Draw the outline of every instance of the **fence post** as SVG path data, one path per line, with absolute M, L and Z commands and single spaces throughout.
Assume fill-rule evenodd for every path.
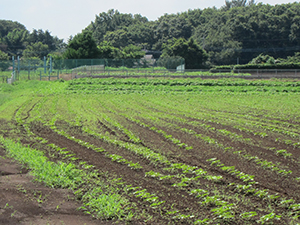
M 17 64 L 18 70 L 18 74 L 17 72 L 19 78 L 20 70 L 20 57 L 18 55 L 17 59 L 18 65 Z
M 13 66 L 13 74 L 15 71 L 15 63 L 14 56 L 12 56 Z
M 30 72 L 31 66 L 30 61 L 29 59 L 28 66 L 28 80 L 30 80 Z
M 40 70 L 40 82 L 42 77 L 42 72 Z
M 44 56 L 44 72 L 46 75 L 46 56 Z
M 52 72 L 52 57 L 50 55 L 50 75 Z

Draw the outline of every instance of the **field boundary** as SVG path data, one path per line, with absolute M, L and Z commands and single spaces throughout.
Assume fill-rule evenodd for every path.
M 210 79 L 231 78 L 253 79 L 264 79 L 279 78 L 277 79 L 287 78 L 300 79 L 300 75 L 254 75 L 246 76 L 226 75 L 211 75 L 213 76 L 205 75 L 151 75 L 147 74 L 149 75 L 96 75 L 76 75 L 72 76 L 72 79 L 87 78 L 195 78 Z

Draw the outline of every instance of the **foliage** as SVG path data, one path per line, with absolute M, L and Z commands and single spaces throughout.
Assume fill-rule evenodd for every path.
M 96 16 L 94 21 L 85 28 L 82 33 L 90 31 L 97 45 L 104 47 L 101 54 L 111 56 L 104 58 L 120 57 L 120 54 L 109 48 L 103 41 L 107 41 L 114 47 L 120 49 L 132 44 L 138 46 L 159 56 L 164 47 L 174 40 L 182 39 L 189 40 L 193 38 L 195 43 L 208 53 L 208 65 L 222 65 L 245 64 L 262 54 L 275 58 L 281 58 L 279 62 L 296 62 L 295 53 L 299 51 L 300 41 L 300 10 L 299 3 L 278 4 L 274 6 L 267 4 L 257 3 L 253 0 L 226 0 L 224 6 L 219 9 L 215 8 L 195 9 L 175 14 L 164 14 L 155 21 L 151 21 L 139 14 L 133 14 L 121 13 L 117 10 L 111 9 Z M 22 56 L 24 49 L 36 43 L 41 42 L 49 47 L 49 51 L 63 50 L 65 47 L 62 40 L 52 36 L 48 30 L 44 31 L 40 29 L 31 32 L 27 31 L 24 25 L 12 21 L 0 20 L 0 49 L 11 56 L 16 55 Z M 186 68 L 198 68 L 199 61 Z M 70 56 L 78 57 L 68 50 Z
M 48 30 L 44 31 L 41 29 L 38 30 L 34 29 L 31 33 L 27 30 L 25 26 L 17 22 L 13 22 L 8 20 L 0 20 L 0 49 L 11 56 L 22 56 L 25 49 L 28 48 L 32 50 L 37 51 L 36 53 L 31 53 L 31 55 L 25 57 L 31 57 L 35 56 L 39 54 L 43 56 L 38 57 L 46 56 L 49 52 L 54 51 L 60 49 L 62 50 L 65 46 L 62 39 L 60 39 L 57 37 L 53 37 Z M 31 48 L 37 43 L 41 43 L 48 46 L 47 51 L 42 50 L 43 54 L 40 49 Z M 28 55 L 28 49 L 27 52 Z
M 80 209 L 98 218 L 118 222 L 133 213 L 138 222 L 148 223 L 203 224 L 295 224 L 299 222 L 300 206 L 297 193 L 287 187 L 291 185 L 299 189 L 298 154 L 299 146 L 299 100 L 300 82 L 296 80 L 199 79 L 165 78 L 153 78 L 101 79 L 86 78 L 60 82 L 17 82 L 13 85 L 0 85 L 0 112 L 1 117 L 0 132 L 0 147 L 12 153 L 14 157 L 25 162 L 41 181 L 55 187 L 70 187 L 83 205 Z M 30 143 L 40 150 L 18 144 L 7 137 Z M 283 189 L 287 194 L 275 191 Z M 132 209 L 131 214 L 125 212 Z M 131 223 L 136 221 L 125 221 Z
M 139 14 L 131 15 L 133 14 L 123 14 L 118 11 L 119 10 L 110 9 L 107 13 L 103 12 L 98 15 L 96 15 L 95 21 L 90 24 L 86 29 L 87 30 L 92 31 L 94 37 L 97 43 L 98 44 L 102 42 L 106 33 L 116 31 L 123 28 L 122 32 L 126 31 L 126 27 L 127 27 L 132 24 L 143 24 L 148 22 L 148 19 L 145 17 L 143 17 Z
M 33 45 L 28 45 L 24 51 L 23 52 L 23 57 L 25 58 L 29 58 L 36 57 L 42 59 L 46 54 L 47 56 L 50 50 L 48 45 L 41 43 L 43 42 L 38 42 L 36 43 L 31 44 Z
M 255 0 L 250 0 L 248 3 L 247 0 L 236 0 L 228 1 L 230 0 L 225 0 L 225 5 L 223 7 L 224 10 L 228 10 L 234 7 L 243 7 L 250 6 L 255 4 Z
M 124 47 L 133 43 L 131 40 L 129 35 L 128 32 L 122 29 L 118 29 L 120 30 L 113 31 L 109 31 L 105 34 L 104 39 L 104 41 L 110 42 L 114 47 Z
M 208 57 L 206 53 L 203 49 L 199 48 L 201 47 L 195 43 L 193 38 L 192 38 L 187 41 L 183 38 L 179 38 L 181 39 L 172 39 L 174 40 L 168 42 L 168 44 L 165 44 L 163 49 L 163 53 L 161 57 L 162 58 L 169 56 L 173 57 L 178 56 L 182 57 L 185 61 L 185 65 L 187 69 L 197 69 L 205 67 L 205 63 Z
M 185 63 L 185 59 L 179 56 L 163 56 L 159 58 L 157 62 L 158 66 L 163 67 L 169 69 L 175 69 L 179 66 L 184 64 Z
M 0 50 L 0 69 L 1 71 L 5 70 L 9 67 L 10 63 L 7 61 L 9 58 L 8 54 L 7 54 L 4 52 Z
M 288 56 L 287 59 L 279 59 L 281 58 L 277 59 L 277 60 L 281 62 L 292 63 L 300 63 L 300 52 L 295 52 L 293 56 Z
M 2 43 L 3 44 L 7 46 L 7 50 L 6 51 L 12 55 L 14 55 L 21 54 L 22 52 L 25 48 L 26 42 L 25 44 L 29 32 L 26 30 L 15 29 L 11 31 L 4 37 L 3 37 L 1 41 Z
M 140 47 L 133 45 L 129 45 L 123 48 L 122 49 L 122 58 L 129 59 L 138 59 L 142 58 L 145 54 L 145 52 L 141 51 L 141 47 Z
M 242 69 L 300 69 L 300 63 L 278 63 L 274 64 L 253 64 L 235 65 L 234 68 L 235 70 Z
M 272 56 L 261 54 L 260 55 L 250 61 L 249 64 L 275 64 L 275 60 Z
M 94 40 L 92 36 L 92 33 L 88 31 L 85 31 L 81 33 L 76 35 L 68 44 L 66 52 L 64 53 L 64 57 L 68 59 L 88 59 L 97 58 L 99 55 L 99 49 L 98 49 Z
M 99 53 L 99 58 L 108 59 L 119 58 L 120 56 L 120 50 L 112 45 L 110 42 L 104 41 L 98 45 Z
M 0 20 L 0 38 L 4 37 L 10 32 L 16 29 L 22 30 L 26 30 L 26 27 L 18 22 L 14 22 L 10 20 Z

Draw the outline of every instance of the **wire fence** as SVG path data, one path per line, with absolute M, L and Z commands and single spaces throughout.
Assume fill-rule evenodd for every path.
M 229 70 L 214 70 L 213 73 L 206 69 L 193 70 L 185 69 L 185 62 L 183 58 L 152 59 L 154 58 L 135 59 L 60 59 L 44 58 L 44 60 L 36 59 L 18 59 L 12 60 L 0 61 L 0 83 L 11 83 L 15 80 L 50 80 L 63 79 L 67 80 L 76 78 L 87 77 L 95 77 L 99 78 L 110 77 L 168 77 L 199 77 L 204 78 L 239 77 L 249 79 L 289 78 L 300 79 L 300 69 L 251 69 Z

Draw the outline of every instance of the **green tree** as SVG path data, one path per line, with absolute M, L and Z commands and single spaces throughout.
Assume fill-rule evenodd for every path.
M 7 54 L 4 52 L 0 50 L 0 70 L 2 71 L 6 70 L 9 66 L 10 64 L 8 60 L 9 60 L 9 58 L 8 54 Z
M 22 30 L 25 31 L 26 29 L 26 27 L 18 22 L 14 22 L 9 20 L 0 20 L 0 38 L 7 36 L 8 33 L 11 32 L 16 29 L 18 30 Z
M 121 57 L 125 59 L 141 59 L 145 54 L 145 52 L 140 49 L 142 48 L 137 46 L 130 44 L 132 45 L 125 46 L 124 49 L 123 47 L 121 52 L 122 56 Z
M 222 8 L 226 10 L 228 10 L 234 7 L 244 7 L 253 5 L 257 4 L 255 2 L 255 0 L 249 0 L 251 1 L 243 0 L 225 0 L 225 4 Z
M 14 30 L 8 33 L 3 39 L 3 43 L 7 45 L 7 49 L 10 54 L 13 55 L 18 55 L 22 54 L 23 49 L 25 49 L 25 43 L 29 33 L 27 30 L 14 29 Z
M 147 23 L 148 19 L 145 17 L 143 17 L 139 14 L 131 15 L 133 14 L 124 14 L 119 12 L 118 10 L 111 9 L 107 11 L 109 12 L 103 12 L 98 15 L 96 15 L 95 21 L 90 24 L 86 29 L 87 30 L 92 31 L 92 32 L 97 44 L 100 44 L 103 40 L 104 42 L 104 36 L 109 32 L 117 31 L 118 30 L 123 29 L 123 30 L 130 26 L 130 25 L 138 23 Z
M 104 41 L 110 42 L 112 46 L 120 48 L 120 47 L 124 47 L 128 45 L 133 43 L 129 34 L 126 30 L 120 29 L 121 30 L 111 31 L 107 32 L 104 37 Z
M 135 45 L 138 45 L 144 48 L 151 49 L 153 44 L 155 44 L 154 33 L 154 28 L 153 30 L 154 24 L 154 22 L 149 22 L 145 23 L 137 23 L 130 25 L 127 29 L 127 31 L 130 36 L 130 38 Z
M 192 25 L 189 20 L 186 16 L 185 14 L 176 14 L 178 15 L 173 14 L 169 15 L 170 14 L 165 14 L 165 15 L 159 18 L 157 22 L 157 26 L 155 27 L 154 34 L 154 38 L 156 39 L 156 43 L 153 48 L 156 50 L 160 50 L 167 41 L 173 38 L 177 38 L 175 39 L 182 38 L 188 39 L 191 37 L 193 28 Z
M 41 42 L 36 42 L 38 43 L 34 43 L 31 45 L 27 46 L 25 50 L 23 52 L 23 57 L 26 58 L 32 58 L 34 57 L 42 59 L 45 56 L 50 52 L 48 45 L 44 44 Z
M 106 41 L 104 41 L 99 44 L 101 45 L 98 45 L 99 53 L 99 58 L 106 59 L 120 58 L 121 53 L 119 48 L 117 48 L 113 46 L 108 42 Z
M 63 69 L 64 65 L 63 54 L 60 52 L 52 52 L 48 54 L 47 59 L 48 57 L 47 63 L 49 66 L 50 62 L 50 57 L 52 57 L 52 61 L 53 65 L 52 63 L 54 69 Z
M 7 54 L 4 52 L 0 50 L 0 60 L 9 60 L 9 58 L 8 54 Z
M 91 32 L 89 31 L 83 31 L 82 33 L 78 34 L 72 38 L 68 44 L 66 51 L 64 54 L 64 58 L 71 59 L 87 59 L 98 58 L 99 56 L 99 49 L 98 49 Z
M 179 56 L 185 59 L 185 63 L 186 69 L 196 69 L 203 68 L 205 67 L 205 63 L 208 58 L 207 54 L 200 46 L 196 44 L 193 38 L 190 38 L 188 41 L 183 38 L 179 38 L 181 39 L 174 39 L 167 44 L 164 45 L 163 53 L 161 57 L 163 58 L 169 56 Z

